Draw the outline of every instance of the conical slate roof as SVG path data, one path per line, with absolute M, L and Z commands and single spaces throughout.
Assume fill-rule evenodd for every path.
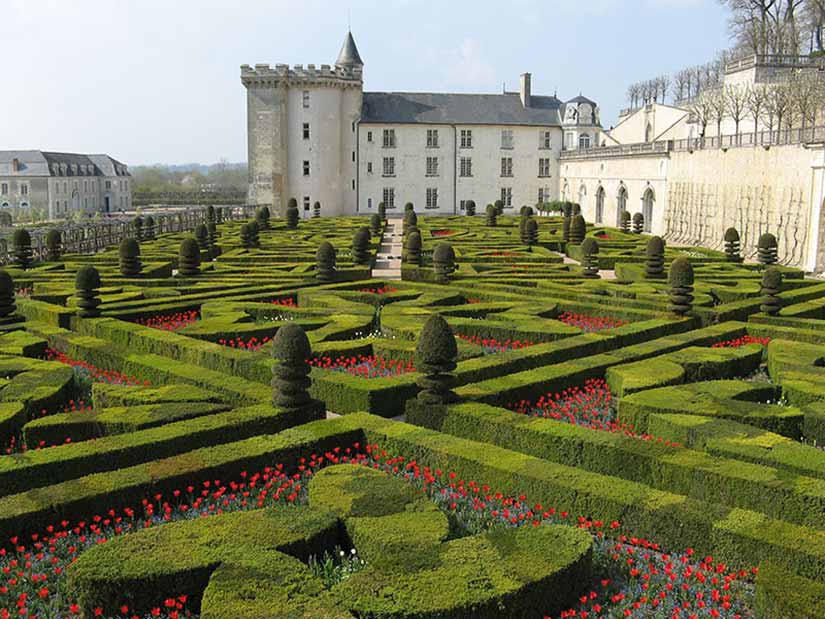
M 349 30 L 347 36 L 343 44 L 336 62 L 336 65 L 341 66 L 363 66 L 363 62 L 360 56 L 351 32 Z

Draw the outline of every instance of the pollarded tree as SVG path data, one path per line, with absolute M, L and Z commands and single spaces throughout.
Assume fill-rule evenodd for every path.
M 254 248 L 254 241 L 253 232 L 249 223 L 244 223 L 240 228 L 239 235 L 240 233 L 240 240 L 242 247 L 249 249 Z
M 15 288 L 12 276 L 4 270 L 0 270 L 0 320 L 5 319 L 14 313 L 16 309 L 15 298 Z
M 468 200 L 465 205 L 465 212 L 467 216 L 475 216 L 476 212 L 476 203 L 472 200 Z
M 422 251 L 422 241 L 420 232 L 416 230 L 409 234 L 406 240 L 404 250 L 404 263 L 421 267 Z
M 380 202 L 378 206 L 378 214 L 382 220 L 382 221 L 386 221 L 387 220 L 386 213 L 386 206 L 384 202 Z
M 760 264 L 768 266 L 778 263 L 778 245 L 776 237 L 772 234 L 766 232 L 761 235 L 758 240 L 757 254 L 757 258 Z
M 645 277 L 649 279 L 660 279 L 664 277 L 664 258 L 665 244 L 662 238 L 658 236 L 653 236 L 648 240 L 646 248 Z
M 504 203 L 503 201 L 499 199 L 494 202 L 494 204 L 496 211 L 497 216 L 499 216 L 503 215 L 504 209 Z
M 455 252 L 451 244 L 446 243 L 440 243 L 435 247 L 432 258 L 435 278 L 438 283 L 445 284 L 449 283 L 450 277 L 456 269 L 456 257 Z
M 316 253 L 316 278 L 321 282 L 327 283 L 335 280 L 336 262 L 336 252 L 333 246 L 329 242 L 325 241 L 319 247 Z
M 537 245 L 539 237 L 538 224 L 534 218 L 530 217 L 527 218 L 524 226 L 525 244 L 527 247 L 528 251 L 532 251 L 532 247 Z
M 256 211 L 256 219 L 261 230 L 268 230 L 270 227 L 270 218 L 271 216 L 269 208 L 266 206 L 260 206 Z
M 94 318 L 100 315 L 99 307 L 101 303 L 99 296 L 99 289 L 101 286 L 101 281 L 99 273 L 95 267 L 91 265 L 84 265 L 77 271 L 75 284 L 78 310 L 78 315 L 83 318 Z
M 47 257 L 49 261 L 59 261 L 62 253 L 62 236 L 61 231 L 55 228 L 51 228 L 48 232 L 46 237 Z
M 125 277 L 136 277 L 142 272 L 142 266 L 140 258 L 141 253 L 139 244 L 135 238 L 124 238 L 121 242 L 119 248 L 119 266 L 121 274 Z
M 779 314 L 782 306 L 782 302 L 779 296 L 782 286 L 782 273 L 777 267 L 768 267 L 763 273 L 761 283 L 761 301 L 760 310 L 765 313 L 771 316 L 775 316 Z
M 23 228 L 18 228 L 14 231 L 13 238 L 13 251 L 15 259 L 15 263 L 22 269 L 27 269 L 33 264 L 33 254 L 31 236 L 27 229 Z
M 685 256 L 679 256 L 671 264 L 669 272 L 669 283 L 670 311 L 679 316 L 683 316 L 690 312 L 692 308 L 693 296 L 694 272 L 690 260 Z
M 456 394 L 451 390 L 455 383 L 455 378 L 451 373 L 457 366 L 458 351 L 455 336 L 447 321 L 440 314 L 432 314 L 425 322 L 419 336 L 416 348 L 416 368 L 419 375 L 417 382 L 419 388 L 418 401 L 427 406 L 436 406 L 450 403 L 457 400 Z
M 371 234 L 378 235 L 381 231 L 383 223 L 381 218 L 379 214 L 376 213 L 370 216 L 370 224 Z
M 149 215 L 143 220 L 143 235 L 145 240 L 154 240 L 156 235 L 156 223 L 154 217 Z
M 369 228 L 365 226 L 360 228 L 354 233 L 352 241 L 352 258 L 354 263 L 358 265 L 368 265 L 371 259 L 370 246 L 370 241 L 371 237 Z
M 200 224 L 196 226 L 194 233 L 195 233 L 195 238 L 199 248 L 203 252 L 208 252 L 210 248 L 209 235 L 208 227 L 204 224 Z
M 316 402 L 312 400 L 308 391 L 311 384 L 309 376 L 311 368 L 308 362 L 312 354 L 309 341 L 303 328 L 297 322 L 286 322 L 277 332 L 272 341 L 272 356 L 276 363 L 272 367 L 273 377 L 271 383 L 273 390 L 272 404 L 286 411 L 294 413 L 309 410 Z
M 197 276 L 200 272 L 200 251 L 196 240 L 190 237 L 183 239 L 180 246 L 178 262 L 178 274 L 186 277 Z
M 486 208 L 486 226 L 491 227 L 496 227 L 497 223 L 497 210 L 495 206 L 489 203 Z
M 581 243 L 583 277 L 591 279 L 595 279 L 600 277 L 598 273 L 599 269 L 599 263 L 598 258 L 599 248 L 598 243 L 595 239 L 588 237 Z
M 633 215 L 632 220 L 632 232 L 635 234 L 641 234 L 643 230 L 644 226 L 644 215 L 640 212 L 638 212 Z
M 724 249 L 727 261 L 735 263 L 740 263 L 744 260 L 741 255 L 740 236 L 735 227 L 729 227 L 724 234 Z
M 572 217 L 569 234 L 569 243 L 576 245 L 580 245 L 585 238 L 586 230 L 586 223 L 584 217 L 580 214 L 579 214 Z
M 624 210 L 621 214 L 621 230 L 626 233 L 630 233 L 631 229 L 631 215 L 628 211 Z
M 299 214 L 297 202 L 296 198 L 290 198 L 285 214 L 285 218 L 287 227 L 292 229 L 297 228 L 299 221 Z

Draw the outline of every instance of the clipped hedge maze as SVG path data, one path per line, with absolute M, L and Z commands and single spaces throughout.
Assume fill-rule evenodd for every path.
M 6 269 L 0 351 L 0 617 L 302 618 L 636 617 L 825 618 L 825 284 L 793 269 L 741 259 L 726 234 L 726 251 L 670 246 L 644 234 L 582 223 L 574 208 L 561 207 L 568 216 L 502 215 L 443 218 L 406 215 L 406 238 L 417 237 L 399 281 L 370 278 L 386 222 L 376 218 L 280 220 L 261 210 L 252 221 L 223 221 L 214 213 L 196 234 L 145 235 L 93 256 L 54 255 L 50 262 Z M 420 346 L 425 322 L 453 332 L 456 345 Z M 448 385 L 449 398 L 418 398 L 419 390 Z

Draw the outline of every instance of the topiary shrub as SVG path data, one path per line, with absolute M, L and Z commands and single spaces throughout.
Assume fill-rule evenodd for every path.
M 206 211 L 206 219 L 207 223 L 213 223 L 217 224 L 217 215 L 215 207 L 212 205 L 208 205 Z
M 249 224 L 249 228 L 252 240 L 253 246 L 256 248 L 260 246 L 259 234 L 260 230 L 257 221 L 253 220 Z
M 352 241 L 352 257 L 354 264 L 361 265 L 368 265 L 371 259 L 370 246 L 370 241 L 371 237 L 369 228 L 365 226 L 360 228 L 354 233 Z
M 584 240 L 586 232 L 586 223 L 584 217 L 580 214 L 572 216 L 571 220 L 569 234 L 569 242 L 575 245 L 580 245 Z
M 381 218 L 379 214 L 376 213 L 370 216 L 370 227 L 372 235 L 378 235 L 381 231 L 383 223 Z
M 313 218 L 320 218 L 321 216 L 321 203 L 317 200 L 313 205 Z
M 75 284 L 76 290 L 75 296 L 79 299 L 77 303 L 78 309 L 78 315 L 83 318 L 92 318 L 97 317 L 101 314 L 99 308 L 101 301 L 98 295 L 101 285 L 101 281 L 99 273 L 96 268 L 91 265 L 84 265 L 77 271 Z
M 587 237 L 581 244 L 583 277 L 591 279 L 595 279 L 600 277 L 598 273 L 599 269 L 598 255 L 599 251 L 598 242 L 593 238 Z
M 757 256 L 758 262 L 763 265 L 767 266 L 775 264 L 778 262 L 778 245 L 776 237 L 770 233 L 764 233 L 758 238 Z
M 143 226 L 143 232 L 145 240 L 154 240 L 156 235 L 156 223 L 154 217 L 149 215 L 144 219 Z
M 196 241 L 201 252 L 208 252 L 210 248 L 209 237 L 209 232 L 207 226 L 204 224 L 200 224 L 196 226 L 194 233 Z
M 15 262 L 21 269 L 28 269 L 33 263 L 33 254 L 31 236 L 27 229 L 23 228 L 19 228 L 14 231 L 13 238 L 13 253 L 15 258 Z
M 439 243 L 434 250 L 432 259 L 436 282 L 443 284 L 448 283 L 452 274 L 456 269 L 456 258 L 454 249 L 450 243 Z
M 16 310 L 15 297 L 15 288 L 12 276 L 4 270 L 0 270 L 0 319 L 4 319 L 13 314 Z
M 383 222 L 387 220 L 386 211 L 386 206 L 384 202 L 380 202 L 378 206 L 378 214 Z
M 240 240 L 242 247 L 249 249 L 254 247 L 254 238 L 252 229 L 249 223 L 244 223 L 240 228 Z
M 485 222 L 487 227 L 496 227 L 497 223 L 497 217 L 498 213 L 496 208 L 493 204 L 488 204 L 486 208 L 486 218 Z
M 581 214 L 581 205 L 578 203 L 572 203 L 571 210 L 571 215 L 574 216 Z
M 499 199 L 494 202 L 494 204 L 496 211 L 497 216 L 499 216 L 503 215 L 504 209 L 504 205 L 503 201 Z
M 532 247 L 538 245 L 538 223 L 531 217 L 526 219 L 524 227 L 525 244 L 530 252 L 532 251 Z
M 297 322 L 288 322 L 279 328 L 272 341 L 272 356 L 276 361 L 272 368 L 273 377 L 271 383 L 273 390 L 273 397 L 272 401 L 274 405 L 287 411 L 294 412 L 306 409 L 312 402 L 308 390 L 311 385 L 309 376 L 311 369 L 307 362 L 311 355 L 311 349 L 309 341 L 303 328 Z
M 200 250 L 196 240 L 190 237 L 183 239 L 180 245 L 178 264 L 178 274 L 185 277 L 197 276 L 200 272 Z
M 409 212 L 414 211 L 414 204 L 411 202 L 406 202 L 404 208 L 405 214 Z
M 297 228 L 299 220 L 299 214 L 297 201 L 295 198 L 291 198 L 288 202 L 288 205 L 285 214 L 285 219 L 287 227 L 292 229 Z
M 472 200 L 470 200 L 465 203 L 465 212 L 467 216 L 475 216 L 476 212 L 476 203 Z
M 419 375 L 416 383 L 420 389 L 417 398 L 421 403 L 430 406 L 437 406 L 457 401 L 456 394 L 451 390 L 455 383 L 455 378 L 451 373 L 457 366 L 457 357 L 458 353 L 456 341 L 453 331 L 445 319 L 439 314 L 431 314 L 424 324 L 419 336 L 416 348 L 416 368 Z
M 658 236 L 653 236 L 648 241 L 646 246 L 645 277 L 649 279 L 659 279 L 664 277 L 664 256 L 665 244 L 662 238 Z
M 692 308 L 693 296 L 694 271 L 689 259 L 683 255 L 675 259 L 671 264 L 669 272 L 669 283 L 670 311 L 679 316 L 683 316 L 690 312 Z
M 0 211 L 0 227 L 11 227 L 13 224 L 13 219 L 11 213 L 6 210 L 2 210 L 4 211 Z
M 217 226 L 215 222 L 208 222 L 207 225 L 208 237 L 209 245 L 212 250 L 213 258 L 220 254 L 220 250 L 217 246 L 218 234 L 217 230 Z
M 565 215 L 562 221 L 562 242 L 566 245 L 570 240 L 571 216 Z
M 336 262 L 336 252 L 331 243 L 324 241 L 319 247 L 316 253 L 316 277 L 319 281 L 327 283 L 335 280 Z
M 740 236 L 735 227 L 729 227 L 724 234 L 724 249 L 727 261 L 735 263 L 740 263 L 744 260 L 741 255 Z
M 266 206 L 260 206 L 256 211 L 256 220 L 261 230 L 268 230 L 270 227 L 270 218 L 271 216 L 269 208 Z
M 527 205 L 525 205 L 521 207 L 520 212 L 520 216 L 523 217 L 532 217 L 534 214 L 533 208 Z
M 119 266 L 121 274 L 126 277 L 136 277 L 142 272 L 142 265 L 140 259 L 140 249 L 139 244 L 136 239 L 128 237 L 122 240 L 119 247 Z
M 138 241 L 142 241 L 144 238 L 144 219 L 140 216 L 136 216 L 132 222 L 133 235 Z
M 519 236 L 521 244 L 525 245 L 527 244 L 526 231 L 526 224 L 529 218 L 522 216 L 519 221 Z
M 421 266 L 422 252 L 422 241 L 420 232 L 416 230 L 410 233 L 407 238 L 405 243 L 403 261 L 407 264 L 418 266 Z
M 626 233 L 630 233 L 631 229 L 631 216 L 629 211 L 623 210 L 620 217 L 621 217 L 620 221 L 621 221 L 620 227 L 622 231 Z
M 638 212 L 633 215 L 632 220 L 632 232 L 635 234 L 641 234 L 643 230 L 644 226 L 644 215 L 640 212 Z
M 782 273 L 777 267 L 768 267 L 763 273 L 761 283 L 761 301 L 760 310 L 764 313 L 773 316 L 779 315 L 782 305 L 782 301 L 778 295 L 781 291 L 782 285 Z
M 50 261 L 59 261 L 62 254 L 62 235 L 59 229 L 52 228 L 48 232 L 46 237 L 47 259 Z
M 406 210 L 403 219 L 403 225 L 402 229 L 404 234 L 406 234 L 413 229 L 417 229 L 417 222 L 418 220 L 417 215 L 414 210 Z

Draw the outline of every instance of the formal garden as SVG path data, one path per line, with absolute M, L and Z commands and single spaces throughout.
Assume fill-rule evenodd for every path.
M 49 234 L 38 257 L 23 227 L 14 230 L 13 260 L 0 277 L 0 618 L 206 618 L 445 619 L 502 618 L 822 619 L 825 605 L 825 283 L 783 265 L 774 236 L 766 229 L 753 256 L 746 253 L 734 228 L 725 233 L 724 251 L 670 246 L 629 215 L 621 228 L 590 225 L 571 203 L 507 216 L 495 204 L 473 216 L 429 217 L 409 207 L 368 217 L 299 219 L 296 207 L 276 218 L 263 206 L 249 219 L 234 219 L 221 209 L 205 208 L 191 230 L 160 230 L 141 217 L 118 242 L 91 254 L 68 253 L 59 233 Z M 379 252 L 402 259 L 399 279 L 371 277 Z M 403 230 L 403 244 L 390 246 L 381 240 L 388 225 Z

